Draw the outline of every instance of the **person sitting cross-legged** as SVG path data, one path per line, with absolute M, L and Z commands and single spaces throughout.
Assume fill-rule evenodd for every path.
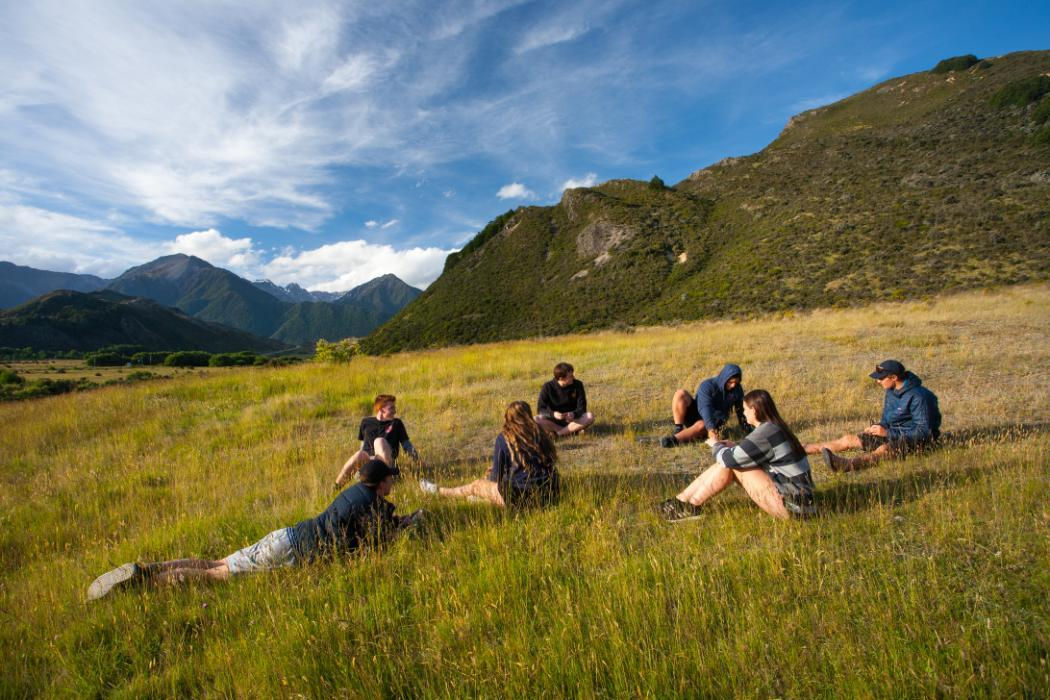
M 314 518 L 272 532 L 254 544 L 219 560 L 195 559 L 182 559 L 150 563 L 127 563 L 100 576 L 90 585 L 87 594 L 88 601 L 98 599 L 116 589 L 135 584 L 179 584 L 194 581 L 214 582 L 227 580 L 235 575 L 303 564 L 325 557 L 354 551 L 367 543 L 377 544 L 419 521 L 422 510 L 403 517 L 394 515 L 395 506 L 385 499 L 392 489 L 394 478 L 391 468 L 382 460 L 371 460 L 360 469 L 360 483 L 344 490 L 324 512 Z
M 552 504 L 560 496 L 560 481 L 556 465 L 557 453 L 551 437 L 535 423 L 529 404 L 523 401 L 514 401 L 505 410 L 504 424 L 495 442 L 491 467 L 486 477 L 461 486 L 448 488 L 424 479 L 420 480 L 420 488 L 426 493 L 446 497 L 483 501 L 502 507 L 515 507 Z
M 817 514 L 810 465 L 800 442 L 781 417 L 771 396 L 767 391 L 759 389 L 748 392 L 743 399 L 745 418 L 754 430 L 738 444 L 708 436 L 707 440 L 716 462 L 677 495 L 658 504 L 657 512 L 670 522 L 680 522 L 700 517 L 705 503 L 734 483 L 741 485 L 753 501 L 765 512 L 777 518 L 806 517 Z
M 822 454 L 825 463 L 833 472 L 850 472 L 868 468 L 885 458 L 900 458 L 912 453 L 920 452 L 936 445 L 940 436 L 941 416 L 937 396 L 923 385 L 919 377 L 908 371 L 898 360 L 885 360 L 869 376 L 877 381 L 885 392 L 881 420 L 858 434 L 847 434 L 828 442 L 807 444 L 805 448 L 808 454 Z M 851 458 L 843 457 L 835 453 L 851 449 L 861 449 L 865 453 Z
M 587 400 L 583 383 L 575 378 L 573 365 L 561 361 L 554 368 L 554 378 L 548 381 L 542 386 L 537 405 L 536 422 L 547 431 L 559 437 L 570 435 L 582 431 L 594 423 L 595 418 L 593 414 L 587 411 Z

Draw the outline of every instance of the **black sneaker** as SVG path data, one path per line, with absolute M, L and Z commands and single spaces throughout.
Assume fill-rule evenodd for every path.
M 660 438 L 660 443 L 661 447 L 666 448 L 675 448 L 682 444 L 678 442 L 673 435 L 668 435 Z
M 137 563 L 127 563 L 102 575 L 93 581 L 87 592 L 87 600 L 95 600 L 105 596 L 114 589 L 143 580 L 144 576 L 143 570 Z
M 681 501 L 673 497 L 662 502 L 658 506 L 658 512 L 667 522 L 682 522 L 695 519 L 701 517 L 703 511 L 701 507 Z

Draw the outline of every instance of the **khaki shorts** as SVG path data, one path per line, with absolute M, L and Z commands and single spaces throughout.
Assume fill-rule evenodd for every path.
M 270 570 L 294 565 L 296 561 L 291 540 L 291 528 L 284 528 L 274 531 L 264 537 L 257 542 L 230 555 L 224 560 L 231 574 L 238 574 Z

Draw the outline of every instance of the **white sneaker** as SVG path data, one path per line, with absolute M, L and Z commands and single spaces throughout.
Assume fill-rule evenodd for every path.
M 87 594 L 87 600 L 95 600 L 105 596 L 113 589 L 122 587 L 132 582 L 140 580 L 143 576 L 142 569 L 135 563 L 127 563 L 100 576 L 90 585 Z
M 419 484 L 421 490 L 425 493 L 433 495 L 437 495 L 439 491 L 439 487 L 436 483 L 429 481 L 425 479 L 420 479 Z

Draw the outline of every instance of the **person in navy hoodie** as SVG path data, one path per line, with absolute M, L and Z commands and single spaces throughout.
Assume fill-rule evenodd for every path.
M 89 586 L 87 600 L 95 600 L 107 595 L 114 590 L 136 584 L 174 584 L 225 581 L 236 575 L 305 564 L 313 561 L 351 553 L 367 545 L 377 546 L 390 537 L 420 521 L 423 511 L 417 511 L 408 516 L 394 515 L 395 506 L 384 498 L 390 494 L 394 481 L 394 471 L 385 461 L 373 459 L 360 468 L 360 482 L 340 493 L 328 508 L 318 516 L 272 532 L 257 542 L 222 559 L 183 559 L 149 563 L 127 563 L 100 576 Z
M 703 380 L 698 387 L 695 398 L 685 389 L 677 390 L 672 401 L 672 413 L 674 424 L 674 434 L 662 437 L 660 443 L 662 447 L 672 448 L 696 440 L 706 440 L 712 433 L 718 438 L 723 438 L 731 412 L 735 412 L 740 430 L 736 437 L 742 437 L 752 430 L 744 415 L 743 406 L 742 370 L 737 364 L 727 363 L 717 376 Z
M 936 394 L 923 386 L 919 377 L 908 371 L 898 360 L 885 360 L 869 376 L 877 381 L 885 391 L 885 396 L 881 420 L 858 434 L 847 434 L 833 441 L 805 445 L 807 454 L 821 453 L 825 462 L 832 471 L 846 472 L 869 468 L 883 458 L 899 458 L 935 445 L 940 437 L 941 415 Z M 851 458 L 842 457 L 835 452 L 861 448 L 865 454 Z

